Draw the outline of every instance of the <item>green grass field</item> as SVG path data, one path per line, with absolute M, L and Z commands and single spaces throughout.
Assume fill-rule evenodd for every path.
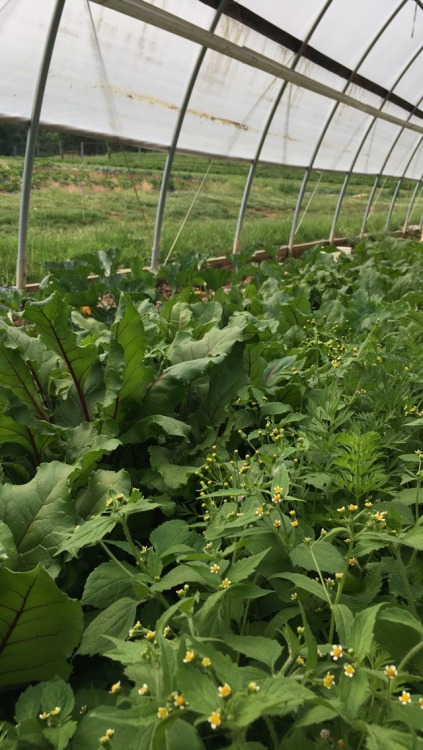
M 45 261 L 71 258 L 82 253 L 114 247 L 120 251 L 122 264 L 129 265 L 135 256 L 144 264 L 149 264 L 157 205 L 165 156 L 157 153 L 116 153 L 109 156 L 81 158 L 74 156 L 38 159 L 34 170 L 28 241 L 28 281 L 42 279 Z M 206 178 L 172 253 L 173 259 L 190 251 L 206 257 L 231 253 L 239 208 L 249 165 L 218 160 L 212 163 Z M 303 170 L 261 166 L 257 171 L 250 196 L 241 245 L 249 249 L 276 247 L 287 242 Z M 162 258 L 166 257 L 178 234 L 209 166 L 209 159 L 177 156 L 175 160 L 165 212 L 162 239 Z M 0 158 L 0 230 L 1 284 L 13 284 L 15 276 L 22 158 Z M 328 237 L 343 175 L 316 172 L 311 177 L 305 197 L 297 237 L 298 243 Z M 339 220 L 337 236 L 354 237 L 359 231 L 373 178 L 354 176 L 349 185 Z M 390 179 L 381 182 L 368 224 L 369 233 L 378 233 L 383 231 L 396 180 Z M 401 229 L 414 184 L 404 181 L 392 216 L 391 229 Z M 420 222 L 421 206 L 418 201 L 410 223 Z

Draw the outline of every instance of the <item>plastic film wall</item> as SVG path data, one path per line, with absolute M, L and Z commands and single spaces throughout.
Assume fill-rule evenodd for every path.
M 307 167 L 311 158 L 316 169 L 348 171 L 353 161 L 355 171 L 377 174 L 382 168 L 385 174 L 401 177 L 408 162 L 405 176 L 419 180 L 423 171 L 423 148 L 416 147 L 423 134 L 423 113 L 419 106 L 423 95 L 422 57 L 423 35 L 423 10 L 415 0 L 335 0 L 310 4 L 309 0 L 266 2 L 259 0 L 227 1 L 213 35 L 209 31 L 218 3 L 195 0 L 97 0 L 67 0 L 59 26 L 41 112 L 42 125 L 115 138 L 153 148 L 169 149 L 177 118 L 199 52 L 204 44 L 208 48 L 194 84 L 177 144 L 182 151 L 251 160 L 267 126 L 260 158 L 264 162 Z M 33 95 L 54 0 L 0 0 L 0 120 L 26 121 L 30 120 Z M 300 84 L 289 80 L 269 126 L 268 119 L 289 70 Z M 333 113 L 336 93 L 346 96 L 348 103 L 341 100 Z M 172 32 L 159 27 L 165 20 Z

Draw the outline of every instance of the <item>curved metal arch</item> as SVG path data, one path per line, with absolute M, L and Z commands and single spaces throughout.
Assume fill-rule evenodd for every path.
M 399 193 L 400 188 L 405 177 L 407 171 L 414 158 L 418 152 L 423 142 L 423 136 L 419 138 L 419 139 L 410 157 L 398 182 L 388 210 L 388 212 L 385 224 L 385 230 L 388 230 L 394 206 Z
M 174 159 L 180 134 L 183 124 L 190 99 L 208 48 L 205 44 L 200 50 L 189 80 L 181 106 L 179 111 L 166 161 L 162 179 L 155 221 L 153 245 L 151 253 L 151 268 L 156 268 L 158 264 L 160 252 L 160 243 L 163 220 L 169 182 Z M 215 30 L 225 7 L 227 0 L 221 0 L 209 29 L 212 34 Z
M 16 270 L 16 287 L 20 290 L 24 290 L 26 285 L 27 263 L 27 239 L 32 178 L 37 137 L 42 106 L 52 55 L 64 7 L 66 0 L 56 0 L 55 6 L 48 30 L 35 90 L 27 137 L 22 184 L 19 218 L 17 263 Z
M 329 236 L 330 241 L 333 242 L 335 236 L 336 228 L 343 201 L 349 181 L 352 175 L 355 165 L 369 135 L 378 119 L 375 116 L 367 128 L 359 145 L 350 167 L 346 175 L 339 195 Z M 378 182 L 385 166 L 394 148 L 405 128 L 404 126 L 399 131 L 392 144 L 391 148 L 380 172 L 372 188 L 368 203 L 366 208 L 365 215 L 360 233 L 361 237 L 365 231 L 365 227 L 373 198 L 377 188 Z M 405 66 L 396 80 L 388 94 L 392 93 L 423 50 L 423 44 Z M 407 121 L 412 117 L 413 113 L 420 105 L 423 99 L 423 96 L 415 106 L 407 119 Z M 386 96 L 381 105 L 382 109 L 388 100 Z
M 390 158 L 396 147 L 399 140 L 405 129 L 403 126 L 399 131 L 393 141 L 376 178 L 371 190 L 366 207 L 360 232 L 360 236 L 363 236 L 366 230 L 367 221 L 369 216 L 374 197 L 380 180 L 384 172 L 384 170 Z M 407 119 L 407 122 L 413 115 L 414 109 L 417 109 L 423 101 L 423 95 L 418 101 Z
M 417 196 L 421 187 L 423 178 L 421 177 L 417 183 L 414 190 L 408 207 L 406 217 L 403 226 L 403 234 L 407 231 L 409 221 L 411 217 L 415 202 L 416 202 Z
M 288 245 L 288 252 L 291 254 L 295 239 L 300 211 L 308 182 L 317 156 L 323 141 L 338 108 L 340 102 L 335 102 L 318 139 L 309 163 L 305 172 L 298 196 L 293 218 Z M 378 32 L 373 38 L 371 43 L 365 51 L 358 62 L 342 90 L 344 94 L 352 82 L 355 75 L 382 35 L 396 16 L 405 5 L 408 0 L 401 0 L 398 6 L 384 23 Z
M 241 236 L 244 222 L 247 205 L 251 188 L 262 150 L 277 109 L 288 85 L 288 81 L 284 81 L 273 104 L 264 126 L 256 151 L 255 155 L 251 163 L 244 190 L 237 221 L 237 224 L 233 246 L 233 254 L 239 253 Z M 290 66 L 294 71 L 302 55 L 304 50 L 331 4 L 334 0 L 327 0 L 324 6 L 313 23 L 303 41 L 299 50 L 295 55 Z

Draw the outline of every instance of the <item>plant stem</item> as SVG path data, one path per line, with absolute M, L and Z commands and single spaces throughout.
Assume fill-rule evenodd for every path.
M 421 641 L 415 645 L 403 659 L 398 666 L 398 672 L 399 672 L 404 669 L 405 666 L 411 658 L 413 658 L 423 647 L 423 641 Z
M 106 544 L 101 540 L 98 541 L 100 545 L 106 553 L 113 563 L 114 563 L 120 568 L 130 577 L 134 577 L 135 574 L 128 571 L 122 563 L 115 556 L 108 548 Z
M 407 572 L 404 565 L 398 545 L 394 545 L 394 554 L 398 563 L 399 570 L 404 587 L 406 593 L 408 606 L 413 615 L 418 619 L 418 614 L 414 602 L 413 594 L 410 585 L 407 575 Z
M 269 717 L 265 716 L 264 720 L 268 729 L 272 743 L 273 750 L 278 750 L 279 746 L 279 740 L 274 727 L 272 721 Z

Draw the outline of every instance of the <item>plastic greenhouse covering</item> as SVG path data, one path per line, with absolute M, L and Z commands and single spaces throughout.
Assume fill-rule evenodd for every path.
M 52 128 L 111 138 L 153 149 L 189 152 L 219 157 L 319 169 L 405 177 L 420 181 L 423 173 L 423 3 L 415 0 L 243 0 L 0 0 L 0 120 L 34 123 L 34 103 L 38 92 L 41 124 Z M 49 40 L 52 49 L 51 62 L 45 51 Z M 39 77 L 44 65 L 45 92 Z M 56 13 L 57 37 L 51 24 Z

